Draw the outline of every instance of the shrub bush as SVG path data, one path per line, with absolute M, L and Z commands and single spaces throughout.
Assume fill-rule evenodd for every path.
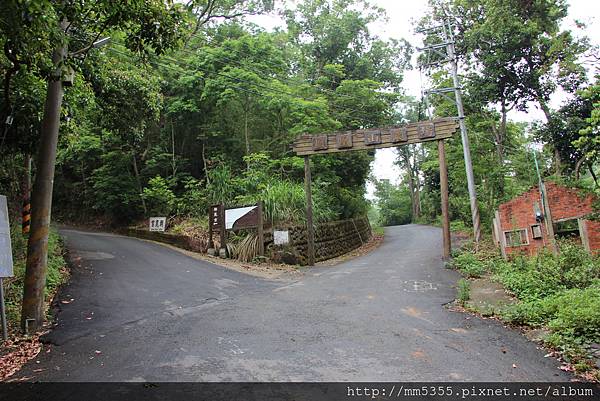
M 546 340 L 549 344 L 562 350 L 570 357 L 577 357 L 582 354 L 585 345 L 594 342 L 600 342 L 600 257 L 591 256 L 579 245 L 570 241 L 559 242 L 560 254 L 556 256 L 548 252 L 543 252 L 534 258 L 518 257 L 510 262 L 501 263 L 496 266 L 496 277 L 522 301 L 508 307 L 501 312 L 503 318 L 514 323 L 536 326 L 547 326 L 552 332 Z
M 26 239 L 22 236 L 20 228 L 17 224 L 11 227 L 11 236 L 13 249 L 14 269 L 14 277 L 4 279 L 6 290 L 5 296 L 7 320 L 10 327 L 15 328 L 19 326 L 22 301 L 25 270 L 26 246 Z M 63 255 L 63 249 L 62 240 L 54 229 L 51 229 L 49 233 L 48 252 L 48 263 L 47 278 L 45 290 L 46 302 L 55 293 L 59 286 L 63 284 L 68 278 L 68 273 L 66 269 L 66 264 Z
M 469 252 L 465 252 L 460 254 L 453 259 L 451 263 L 451 266 L 471 278 L 476 278 L 481 277 L 484 273 L 486 269 L 486 264 L 478 259 L 474 254 Z
M 470 282 L 464 279 L 462 279 L 458 281 L 458 297 L 459 303 L 463 306 L 465 306 L 467 301 L 470 299 Z
M 516 257 L 509 263 L 505 262 L 495 263 L 493 269 L 496 273 L 496 278 L 510 291 L 523 300 L 532 300 L 546 297 L 570 288 L 585 288 L 591 285 L 600 275 L 600 258 L 589 255 L 581 246 L 570 241 L 559 242 L 560 254 L 556 256 L 545 250 L 535 257 L 528 257 L 520 256 Z
M 157 176 L 149 180 L 147 187 L 143 189 L 142 197 L 146 202 L 148 213 L 155 216 L 170 216 L 171 212 L 174 210 L 176 198 L 174 194 L 169 187 L 167 182 L 164 178 Z

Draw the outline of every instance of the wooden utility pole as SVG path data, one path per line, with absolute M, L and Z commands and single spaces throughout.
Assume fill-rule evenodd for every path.
M 65 45 L 61 45 L 54 51 L 53 58 L 54 73 L 48 82 L 43 119 L 41 125 L 39 151 L 36 175 L 32 197 L 31 226 L 28 244 L 21 321 L 21 328 L 25 333 L 37 330 L 43 325 L 44 317 L 44 293 L 46 280 L 48 251 L 48 239 L 51 214 L 53 185 L 62 100 L 63 96 L 62 67 L 67 49 Z M 63 21 L 60 29 L 65 30 L 68 22 Z
M 553 223 L 551 211 L 548 200 L 546 188 L 544 183 L 540 180 L 539 188 L 541 196 L 545 215 L 544 219 L 547 232 L 549 239 L 549 243 L 551 250 L 555 255 L 558 254 L 558 248 L 556 242 Z
M 310 161 L 309 156 L 304 156 L 305 176 L 306 209 L 307 231 L 307 236 L 308 244 L 307 242 L 308 254 L 308 265 L 314 265 L 315 261 L 314 229 L 313 222 L 312 198 L 311 187 L 311 176 Z
M 438 140 L 438 150 L 439 162 L 440 182 L 441 200 L 442 220 L 443 242 L 443 258 L 445 259 L 449 258 L 451 249 L 450 225 L 449 220 L 449 206 L 448 183 L 448 176 L 445 152 L 445 144 L 444 140 Z
M 558 249 L 556 243 L 551 211 L 548 201 L 547 196 L 546 188 L 541 176 L 535 150 L 532 151 L 533 155 L 536 171 L 538 178 L 538 187 L 540 194 L 543 209 L 545 226 L 546 226 L 546 231 L 549 238 L 549 243 L 551 250 L 555 255 L 558 254 Z

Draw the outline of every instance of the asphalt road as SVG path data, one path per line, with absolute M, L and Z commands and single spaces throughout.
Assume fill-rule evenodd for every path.
M 439 229 L 425 226 L 408 225 L 388 228 L 383 246 L 370 254 L 336 266 L 309 269 L 300 279 L 269 281 L 196 260 L 169 248 L 140 240 L 108 234 L 63 230 L 67 244 L 79 266 L 75 271 L 71 283 L 60 293 L 61 305 L 57 326 L 45 340 L 50 342 L 38 358 L 27 365 L 17 376 L 44 381 L 564 381 L 571 378 L 558 368 L 558 363 L 515 330 L 505 328 L 497 322 L 450 311 L 443 306 L 455 298 L 458 274 L 444 268 L 441 259 L 441 237 Z

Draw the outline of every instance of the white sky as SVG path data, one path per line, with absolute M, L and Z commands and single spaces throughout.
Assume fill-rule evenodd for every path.
M 387 38 L 406 39 L 415 47 L 420 47 L 422 44 L 420 36 L 414 33 L 414 22 L 424 15 L 427 9 L 427 0 L 412 0 L 408 1 L 388 0 L 371 0 L 372 3 L 386 10 L 387 21 L 370 24 L 371 32 L 385 39 Z M 572 30 L 576 36 L 588 35 L 593 44 L 600 45 L 600 1 L 588 0 L 569 0 L 569 15 L 563 22 L 563 28 Z M 378 149 L 372 167 L 373 174 L 380 179 L 389 179 L 393 183 L 398 183 L 400 175 L 400 169 L 393 164 L 396 157 L 395 148 Z M 421 96 L 422 85 L 426 87 L 426 83 L 421 81 L 419 73 L 417 69 L 404 72 L 403 86 L 407 94 L 417 97 Z M 530 122 L 543 119 L 543 114 L 538 108 L 532 105 L 527 113 L 521 112 L 510 112 L 509 116 L 510 120 Z M 252 17 L 252 21 L 268 29 L 283 25 L 283 21 L 276 16 L 265 16 Z M 550 105 L 556 109 L 566 98 L 565 94 L 558 92 L 552 97 Z M 582 31 L 575 26 L 574 20 L 578 20 L 586 24 L 586 29 Z M 367 187 L 367 198 L 373 198 L 373 186 L 369 183 Z M 416 54 L 412 64 L 415 65 Z

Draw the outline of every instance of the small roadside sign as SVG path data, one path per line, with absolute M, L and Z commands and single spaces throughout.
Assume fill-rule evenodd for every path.
M 6 196 L 0 195 L 0 278 L 5 277 L 13 277 L 13 264 L 10 231 Z
M 166 227 L 166 217 L 150 217 L 149 222 L 149 230 L 152 231 L 164 232 Z
M 8 333 L 6 319 L 4 299 L 3 278 L 13 276 L 13 264 L 9 222 L 8 213 L 7 200 L 6 196 L 0 195 L 0 317 L 2 329 L 2 338 L 7 341 Z

